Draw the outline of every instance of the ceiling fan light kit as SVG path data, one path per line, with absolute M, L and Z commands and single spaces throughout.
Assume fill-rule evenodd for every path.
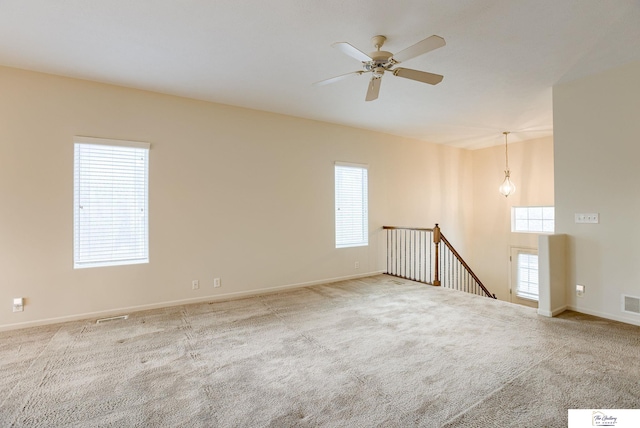
M 381 83 L 381 79 L 387 70 L 395 76 L 433 85 L 440 83 L 444 79 L 442 75 L 435 74 L 417 70 L 402 68 L 392 68 L 398 64 L 446 45 L 444 38 L 434 35 L 429 37 L 395 54 L 381 49 L 387 39 L 384 35 L 376 35 L 371 40 L 376 50 L 367 55 L 347 42 L 337 42 L 331 46 L 350 56 L 362 62 L 363 70 L 353 72 L 316 82 L 315 85 L 322 85 L 336 82 L 353 75 L 371 72 L 372 76 L 368 88 L 365 100 L 372 101 L 378 98 Z

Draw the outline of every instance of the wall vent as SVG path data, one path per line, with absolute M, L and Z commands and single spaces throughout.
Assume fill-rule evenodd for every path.
M 630 296 L 626 295 L 622 295 L 622 308 L 623 312 L 632 313 L 640 316 L 640 297 Z
M 99 319 L 96 321 L 96 324 L 99 324 L 107 322 L 122 320 L 126 320 L 128 319 L 128 315 L 123 315 L 119 316 L 111 317 L 107 318 Z

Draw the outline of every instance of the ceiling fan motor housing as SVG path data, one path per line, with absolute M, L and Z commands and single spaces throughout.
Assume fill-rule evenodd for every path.
M 376 50 L 368 54 L 372 61 L 363 62 L 364 70 L 373 72 L 373 77 L 382 77 L 385 71 L 392 67 L 395 63 L 391 60 L 393 53 L 386 51 L 381 51 L 380 49 L 386 40 L 386 37 L 382 35 L 377 35 L 372 38 L 371 41 Z
M 394 55 L 390 52 L 386 51 L 374 51 L 369 54 L 372 60 L 363 63 L 365 70 L 373 72 L 377 76 L 381 76 L 387 70 L 395 64 L 390 58 Z

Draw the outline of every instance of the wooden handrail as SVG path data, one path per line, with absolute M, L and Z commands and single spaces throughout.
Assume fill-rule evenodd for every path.
M 407 230 L 424 231 L 433 232 L 434 230 L 435 229 L 430 228 L 426 228 L 406 227 L 387 226 L 383 226 L 382 229 L 391 230 Z
M 463 266 L 472 277 L 478 284 L 482 289 L 488 297 L 493 297 L 491 298 L 497 299 L 496 294 L 491 294 L 474 272 L 450 243 L 443 234 L 440 233 L 440 238 L 445 244 L 451 252 Z

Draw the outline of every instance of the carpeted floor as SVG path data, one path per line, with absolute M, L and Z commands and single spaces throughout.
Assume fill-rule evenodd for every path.
M 570 312 L 553 319 L 538 317 L 534 309 L 382 275 L 232 301 L 182 306 L 130 314 L 130 319 L 96 325 L 92 320 L 0 333 L 0 426 L 5 427 L 290 427 L 441 427 L 566 427 L 568 408 L 640 408 L 640 328 Z

